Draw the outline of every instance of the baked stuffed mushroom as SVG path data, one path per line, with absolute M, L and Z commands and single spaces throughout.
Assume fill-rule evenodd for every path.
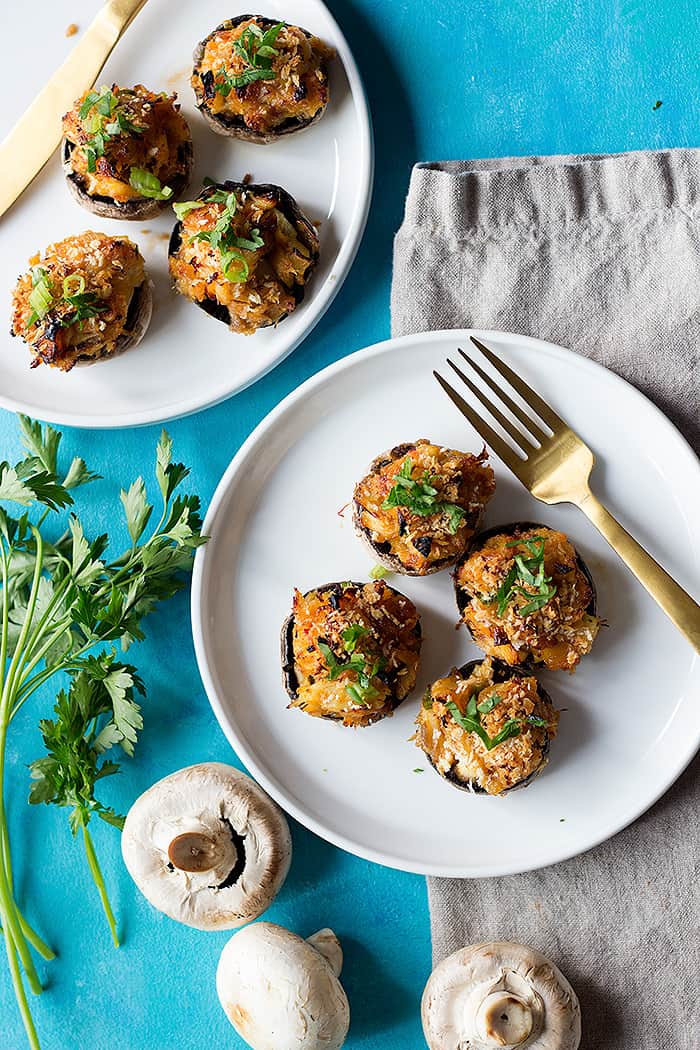
M 417 720 L 416 743 L 439 774 L 455 786 L 476 793 L 499 795 L 529 785 L 547 764 L 551 738 L 557 733 L 559 714 L 536 678 L 486 657 L 483 661 L 472 661 L 432 684 L 426 692 Z
M 110 236 L 94 231 L 88 231 L 49 245 L 42 258 L 38 255 L 31 259 L 31 270 L 20 277 L 13 293 L 11 334 L 22 338 L 29 345 L 32 368 L 42 363 L 67 372 L 78 363 L 92 363 L 100 359 L 114 356 L 136 345 L 149 326 L 152 304 L 151 288 L 138 247 L 125 236 Z
M 488 530 L 476 538 L 469 552 L 457 565 L 455 573 L 456 596 L 461 615 L 477 645 L 486 653 L 511 665 L 533 669 L 537 667 L 573 671 L 582 657 L 591 650 L 601 623 L 596 614 L 595 588 L 590 572 L 575 548 L 563 533 L 538 524 L 524 522 Z
M 290 707 L 299 708 L 310 715 L 339 721 L 346 726 L 367 726 L 391 714 L 413 689 L 416 681 L 422 639 L 418 612 L 411 601 L 381 580 L 364 584 L 350 582 L 327 584 L 303 594 L 295 590 L 292 612 L 282 627 L 281 648 L 284 683 L 291 700 Z
M 324 113 L 329 97 L 327 65 L 334 54 L 333 49 L 302 28 L 257 15 L 246 14 L 223 22 L 195 48 L 191 82 L 199 109 L 209 126 L 217 133 L 261 144 L 273 142 L 282 135 L 298 131 L 318 121 Z
M 189 128 L 176 103 L 176 94 L 153 93 L 140 84 L 130 89 L 113 85 L 86 92 L 63 118 L 62 160 L 68 187 L 81 206 L 102 217 L 145 220 L 155 215 L 186 190 L 192 172 L 193 152 Z
M 421 576 L 439 571 L 455 563 L 464 553 L 472 537 L 479 527 L 485 507 L 495 491 L 495 480 L 485 448 L 479 456 L 435 445 L 424 438 L 412 443 L 401 444 L 377 457 L 370 466 L 368 474 L 356 485 L 353 502 L 353 520 L 357 532 L 377 559 L 390 570 L 407 575 Z
M 233 332 L 249 335 L 264 327 L 276 325 L 291 313 L 303 299 L 306 285 L 319 259 L 319 240 L 315 229 L 289 194 L 279 186 L 227 182 L 205 186 L 196 200 L 173 205 L 179 220 L 170 237 L 169 268 L 177 290 L 215 318 L 227 324 Z

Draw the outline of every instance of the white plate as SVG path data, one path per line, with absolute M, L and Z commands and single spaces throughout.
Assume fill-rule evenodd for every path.
M 543 676 L 555 703 L 565 710 L 547 769 L 529 788 L 504 798 L 473 797 L 442 781 L 410 739 L 424 685 L 479 653 L 463 629 L 453 629 L 458 617 L 449 572 L 418 580 L 395 576 L 388 580 L 413 599 L 423 615 L 424 645 L 418 688 L 389 720 L 355 731 L 287 709 L 279 668 L 279 630 L 290 607 L 293 586 L 305 590 L 328 581 L 366 578 L 373 562 L 353 533 L 349 515 L 337 516 L 372 457 L 387 447 L 423 436 L 452 447 L 477 451 L 481 442 L 430 375 L 469 333 L 439 332 L 381 343 L 344 359 L 315 376 L 281 403 L 256 429 L 230 465 L 215 494 L 204 526 L 210 542 L 196 557 L 192 604 L 194 639 L 202 678 L 216 715 L 232 746 L 265 788 L 299 821 L 334 843 L 371 860 L 418 873 L 476 877 L 514 873 L 551 864 L 578 853 L 611 836 L 642 813 L 678 776 L 700 743 L 699 669 L 697 656 L 577 509 L 539 505 L 495 459 L 498 491 L 487 512 L 487 525 L 529 519 L 565 529 L 580 549 L 597 582 L 600 614 L 610 622 L 574 676 L 552 673 Z M 679 433 L 653 405 L 620 378 L 574 353 L 533 339 L 493 332 L 481 337 L 517 369 L 591 445 L 600 459 L 593 476 L 595 491 L 686 587 L 700 592 L 697 522 L 700 518 L 700 464 Z
M 128 235 L 139 244 L 154 282 L 155 312 L 146 338 L 132 353 L 64 374 L 44 366 L 30 371 L 26 345 L 6 335 L 0 345 L 0 406 L 62 424 L 90 427 L 111 427 L 150 423 L 188 414 L 227 398 L 268 372 L 296 347 L 323 315 L 349 271 L 365 226 L 372 185 L 373 149 L 367 104 L 355 61 L 336 22 L 321 0 L 264 0 L 260 13 L 302 25 L 334 46 L 339 56 L 330 66 L 331 101 L 320 123 L 270 146 L 249 145 L 211 133 L 196 110 L 189 78 L 193 46 L 222 21 L 250 8 L 223 0 L 199 0 L 184 11 L 170 0 L 150 0 L 109 61 L 98 82 L 143 83 L 153 89 L 176 90 L 194 137 L 195 173 L 188 196 L 196 194 L 205 175 L 220 180 L 252 174 L 256 182 L 278 183 L 290 191 L 310 219 L 320 221 L 321 260 L 301 306 L 275 329 L 246 337 L 230 333 L 226 327 L 171 290 L 167 269 L 167 236 L 175 221 L 172 211 L 145 223 L 99 219 L 84 210 L 68 195 L 57 156 L 3 220 L 3 249 L 0 259 L 0 288 L 5 289 L 3 302 L 32 254 L 52 241 L 89 228 Z M 27 56 L 23 47 L 7 49 L 0 77 L 4 97 L 17 97 L 16 85 L 25 81 Z M 47 47 L 47 55 L 33 54 L 33 66 L 49 74 L 58 62 Z M 37 16 L 30 10 L 12 16 L 19 22 Z M 29 40 L 16 26 L 18 40 Z

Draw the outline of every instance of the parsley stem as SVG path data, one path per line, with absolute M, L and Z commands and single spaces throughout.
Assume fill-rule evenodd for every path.
M 20 927 L 26 939 L 45 960 L 50 961 L 56 957 L 53 951 L 33 928 L 25 918 L 15 900 L 14 902 Z M 13 892 L 13 878 L 7 821 L 3 820 L 0 834 L 1 842 L 2 862 L 4 862 L 10 891 Z
M 117 932 L 116 921 L 109 900 L 102 873 L 94 847 L 93 841 L 88 829 L 85 816 L 82 815 L 82 827 L 85 850 L 91 874 L 97 888 L 110 929 L 115 947 L 119 947 L 120 943 Z
M 11 876 L 8 876 L 8 867 L 9 853 L 6 853 L 4 842 L 0 860 L 0 917 L 5 936 L 11 938 L 24 968 L 31 990 L 36 994 L 40 994 L 42 990 L 18 916 L 18 912 L 11 889 Z M 2 719 L 0 726 L 0 824 L 5 829 L 7 825 L 4 797 L 4 772 L 8 723 L 5 719 L 5 710 L 0 715 Z
M 3 925 L 3 932 L 10 971 L 16 998 L 29 1044 L 31 1050 L 40 1050 L 40 1045 L 27 1000 L 18 963 L 15 945 L 8 930 Z

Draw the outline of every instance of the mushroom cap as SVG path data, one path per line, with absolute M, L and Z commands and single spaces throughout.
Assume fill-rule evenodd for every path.
M 424 1033 L 429 1050 L 494 1050 L 498 1048 L 511 1050 L 577 1050 L 581 1037 L 580 1005 L 573 988 L 555 965 L 537 950 L 517 943 L 501 941 L 468 946 L 450 955 L 433 970 L 423 993 L 421 1011 Z
M 263 921 L 249 926 L 233 935 L 222 951 L 217 971 L 217 993 L 227 1017 L 240 1036 L 255 1050 L 339 1050 L 346 1038 L 349 1026 L 349 1003 L 333 967 L 343 960 L 336 936 L 329 930 L 320 931 L 307 941 L 278 925 Z
M 258 917 L 271 903 L 285 880 L 291 860 L 291 839 L 288 824 L 281 810 L 254 781 L 237 769 L 216 761 L 190 766 L 161 779 L 136 800 L 127 816 L 122 837 L 122 852 L 129 874 L 152 905 L 175 920 L 202 930 L 236 928 Z

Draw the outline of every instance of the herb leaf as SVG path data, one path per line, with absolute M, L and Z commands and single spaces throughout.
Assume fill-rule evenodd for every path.
M 129 182 L 130 186 L 136 190 L 142 197 L 157 200 L 168 200 L 173 194 L 172 188 L 162 185 L 159 179 L 153 174 L 142 168 L 136 167 L 130 168 Z
M 417 515 L 422 516 L 445 513 L 448 518 L 448 530 L 454 536 L 467 512 L 462 507 L 438 499 L 438 491 L 433 484 L 435 479 L 426 474 L 420 479 L 414 479 L 412 475 L 413 465 L 411 460 L 407 457 L 394 477 L 394 483 L 382 506 L 385 510 L 395 507 L 404 508 Z
M 215 91 L 227 98 L 233 89 L 242 87 L 259 80 L 272 80 L 276 78 L 276 73 L 272 68 L 273 60 L 280 52 L 273 46 L 285 23 L 280 22 L 264 32 L 255 23 L 251 23 L 233 44 L 233 55 L 242 60 L 244 67 L 241 73 L 231 74 L 223 65 L 219 70 L 215 84 Z
M 511 542 L 506 545 L 511 548 L 525 546 L 529 553 L 529 557 L 517 554 L 503 581 L 493 597 L 488 599 L 480 599 L 487 604 L 497 602 L 497 613 L 500 618 L 505 615 L 508 605 L 518 597 L 524 597 L 528 600 L 516 608 L 517 615 L 526 616 L 544 607 L 557 594 L 557 587 L 552 582 L 552 577 L 546 575 L 544 562 L 545 540 L 541 535 Z
M 471 695 L 467 708 L 467 713 L 463 714 L 454 701 L 449 701 L 446 705 L 457 723 L 468 732 L 476 733 L 489 751 L 493 749 L 511 737 L 519 736 L 521 732 L 520 720 L 509 718 L 501 729 L 492 739 L 481 723 L 479 713 L 489 701 L 493 700 L 493 696 L 481 705 L 477 704 L 477 693 Z M 491 710 L 497 704 L 493 703 L 487 710 Z

